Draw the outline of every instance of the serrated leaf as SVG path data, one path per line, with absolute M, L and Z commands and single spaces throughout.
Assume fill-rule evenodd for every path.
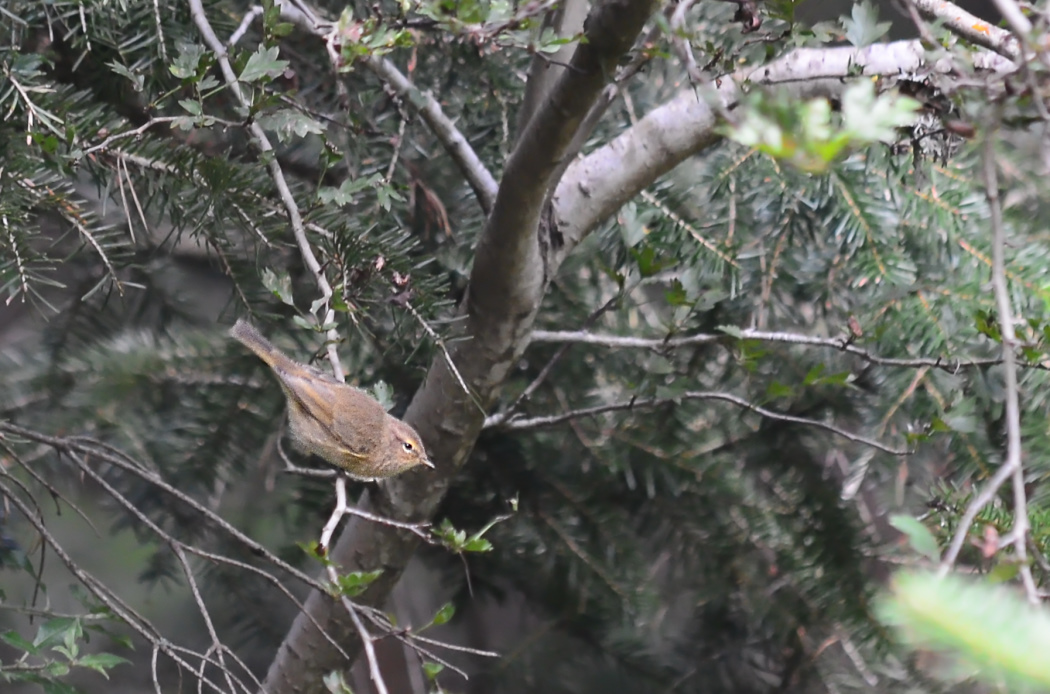
M 492 543 L 487 539 L 479 537 L 474 537 L 467 541 L 463 547 L 463 550 L 469 552 L 490 552 L 493 548 Z
M 188 112 L 195 116 L 199 116 L 202 115 L 202 108 L 199 102 L 188 99 L 178 100 L 179 105 L 183 107 Z
M 334 203 L 340 206 L 354 203 L 356 199 L 356 194 L 372 186 L 382 178 L 378 173 L 368 177 L 363 177 L 353 180 L 344 180 L 338 188 L 323 187 L 318 190 L 318 199 L 323 203 Z
M 324 134 L 325 128 L 321 123 L 296 109 L 285 108 L 259 115 L 255 121 L 262 127 L 275 133 L 279 141 L 286 142 L 296 138 L 301 138 L 311 135 Z
M 185 43 L 178 44 L 178 56 L 169 67 L 169 71 L 178 78 L 183 79 L 188 79 L 195 76 L 202 57 L 205 55 L 205 48 L 201 45 Z
M 878 22 L 878 9 L 867 0 L 853 4 L 851 17 L 842 17 L 841 21 L 846 33 L 846 39 L 853 45 L 861 48 L 869 45 L 877 41 L 885 35 L 891 26 L 891 22 Z
M 384 381 L 380 380 L 373 384 L 371 390 L 373 396 L 380 404 L 388 412 L 394 405 L 393 396 L 393 390 L 391 386 Z
M 108 678 L 107 670 L 121 664 L 129 663 L 129 661 L 116 655 L 106 653 L 87 654 L 76 661 L 76 665 L 93 669 Z
M 282 74 L 290 63 L 285 60 L 278 59 L 279 49 L 276 45 L 266 49 L 261 46 L 258 50 L 250 56 L 238 79 L 243 82 L 250 83 L 265 78 L 272 79 Z
M 282 271 L 279 275 L 268 268 L 264 268 L 261 275 L 261 280 L 264 287 L 272 293 L 284 303 L 291 306 L 295 306 L 291 285 L 291 279 L 287 272 Z

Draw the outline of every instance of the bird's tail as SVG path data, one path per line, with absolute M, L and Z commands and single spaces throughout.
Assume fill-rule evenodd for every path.
M 267 339 L 252 325 L 240 318 L 230 330 L 229 334 L 253 352 L 261 359 L 271 367 L 286 367 L 291 360 Z

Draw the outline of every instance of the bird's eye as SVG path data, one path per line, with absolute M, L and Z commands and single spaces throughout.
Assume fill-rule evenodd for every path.
M 403 449 L 407 452 L 411 452 L 415 449 L 412 443 L 408 441 L 404 441 L 406 442 L 403 442 Z

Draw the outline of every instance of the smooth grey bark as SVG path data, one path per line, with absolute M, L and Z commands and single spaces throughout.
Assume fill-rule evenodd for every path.
M 569 61 L 575 48 L 574 44 L 567 44 L 551 55 L 536 54 L 531 63 L 524 93 L 518 112 L 516 135 L 523 133 L 529 121 L 565 70 L 564 64 Z M 545 17 L 541 31 L 550 27 L 558 36 L 565 37 L 574 35 L 582 31 L 590 5 L 588 0 L 567 0 Z
M 404 418 L 419 431 L 439 470 L 422 474 L 410 473 L 388 482 L 361 499 L 361 507 L 394 519 L 425 520 L 432 516 L 447 489 L 452 475 L 468 459 L 487 412 L 508 372 L 527 345 L 529 332 L 546 290 L 550 272 L 551 239 L 543 240 L 548 226 L 541 224 L 543 205 L 560 164 L 579 125 L 658 4 L 657 0 L 606 0 L 594 6 L 583 28 L 588 39 L 574 51 L 570 69 L 563 72 L 523 131 L 507 163 L 496 200 L 478 245 L 467 295 L 461 307 L 465 339 L 453 343 L 449 353 L 473 393 L 465 393 L 442 356 L 436 358 Z M 346 612 L 325 595 L 315 591 L 307 600 L 304 613 L 298 616 L 278 652 L 262 687 L 269 694 L 325 692 L 322 679 L 329 671 L 346 669 L 349 663 L 312 623 L 315 619 L 352 657 L 359 649 L 355 630 Z M 383 574 L 358 601 L 382 606 L 419 542 L 413 534 L 383 525 L 358 521 L 353 518 L 332 549 L 330 557 L 344 571 L 383 569 Z

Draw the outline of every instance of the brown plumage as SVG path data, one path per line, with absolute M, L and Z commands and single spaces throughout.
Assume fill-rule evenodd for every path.
M 358 479 L 367 480 L 390 477 L 420 465 L 432 467 L 419 436 L 411 426 L 389 415 L 375 399 L 358 389 L 340 382 L 318 370 L 288 358 L 246 321 L 238 320 L 229 334 L 251 350 L 272 369 L 287 397 L 291 435 L 298 448 L 304 452 L 315 454 Z

